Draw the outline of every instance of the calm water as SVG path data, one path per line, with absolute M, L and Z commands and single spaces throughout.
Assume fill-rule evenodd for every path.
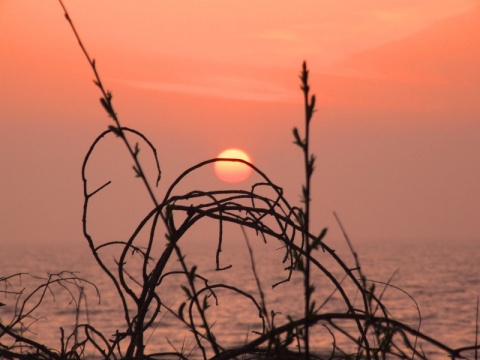
M 461 245 L 453 243 L 442 244 L 428 243 L 418 244 L 374 244 L 356 246 L 363 271 L 369 279 L 385 283 L 395 273 L 392 284 L 403 289 L 417 301 L 421 315 L 421 330 L 438 340 L 453 348 L 475 344 L 475 318 L 477 297 L 480 293 L 480 246 L 473 242 Z M 26 247 L 19 250 L 4 248 L 0 254 L 1 276 L 18 272 L 29 272 L 38 276 L 65 270 L 77 271 L 78 275 L 93 282 L 98 286 L 101 296 L 100 301 L 91 287 L 85 285 L 86 302 L 81 302 L 80 322 L 89 322 L 109 337 L 117 329 L 122 330 L 123 318 L 119 301 L 109 279 L 103 275 L 86 248 L 63 247 L 45 248 Z M 281 324 L 287 315 L 300 316 L 302 312 L 301 278 L 295 276 L 291 282 L 271 290 L 271 285 L 285 276 L 278 244 L 257 244 L 254 248 L 255 263 L 266 298 L 267 309 L 278 312 L 276 323 Z M 246 248 L 240 244 L 233 246 L 226 245 L 222 254 L 222 265 L 234 265 L 229 271 L 215 272 L 215 245 L 196 246 L 191 244 L 185 246 L 183 250 L 190 265 L 197 264 L 199 273 L 209 278 L 211 284 L 222 281 L 257 294 L 257 288 Z M 231 293 L 218 291 L 219 305 L 211 307 L 208 312 L 217 338 L 227 346 L 237 345 L 254 336 L 251 331 L 261 329 L 257 311 L 251 303 Z M 55 298 L 47 292 L 43 305 L 36 312 L 39 321 L 32 325 L 30 334 L 53 347 L 59 348 L 59 328 L 63 327 L 67 334 L 75 320 L 75 304 L 70 302 L 65 291 L 57 288 Z M 164 311 L 161 319 L 154 324 L 154 329 L 148 333 L 150 351 L 173 351 L 173 346 L 179 351 L 182 347 L 188 351 L 194 346 L 193 337 L 175 318 Z M 413 329 L 418 327 L 418 312 L 413 301 L 404 293 L 390 287 L 385 293 L 383 299 L 393 318 L 407 322 Z M 176 310 L 180 305 L 183 293 L 179 286 L 183 279 L 178 276 L 164 283 L 161 288 L 164 303 Z M 316 273 L 315 278 L 317 304 L 321 303 L 333 289 L 329 281 L 321 274 Z M 313 334 L 315 350 L 330 349 L 332 340 L 326 331 L 321 329 Z M 8 304 L 0 309 L 0 318 L 6 323 L 14 307 L 14 297 L 2 295 L 0 301 Z M 36 281 L 24 274 L 21 279 L 12 281 L 8 289 L 20 288 L 31 289 Z M 338 295 L 334 295 L 322 311 L 345 311 L 345 306 Z M 326 256 L 319 252 L 319 260 L 341 279 L 341 272 Z M 353 268 L 353 257 L 340 246 L 337 251 Z M 352 300 L 357 296 L 352 286 L 345 282 L 345 288 Z M 441 354 L 425 345 L 432 358 L 445 358 Z M 378 295 L 384 287 L 378 282 Z M 113 254 L 105 254 L 106 258 L 113 258 Z M 172 269 L 179 265 L 172 261 Z M 337 344 L 343 344 L 339 336 Z

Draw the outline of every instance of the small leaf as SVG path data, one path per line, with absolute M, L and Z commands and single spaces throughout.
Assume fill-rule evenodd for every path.
M 132 167 L 136 175 L 134 176 L 138 177 L 142 177 L 143 175 L 140 169 L 138 169 L 134 164 Z
M 302 71 L 300 77 L 302 84 L 301 89 L 306 93 L 308 93 L 309 89 L 308 82 L 308 72 L 305 60 L 302 65 Z
M 189 279 L 189 280 L 193 282 L 195 279 L 195 275 L 197 268 L 197 266 L 193 266 L 188 275 Z
M 204 296 L 203 301 L 202 310 L 204 311 L 208 309 L 210 307 L 208 303 L 208 296 Z
M 298 209 L 298 211 L 294 213 L 295 217 L 295 218 L 297 222 L 300 226 L 303 226 L 305 222 L 304 219 L 305 219 L 305 215 L 303 211 L 300 209 Z
M 311 103 L 307 105 L 306 113 L 308 122 L 310 122 L 310 121 L 313 116 L 314 111 L 315 113 L 315 96 L 313 95 L 311 99 Z
M 304 148 L 304 141 L 301 140 L 298 130 L 296 127 L 294 127 L 292 133 L 293 131 L 294 139 L 295 139 L 294 144 L 298 145 L 299 147 Z
M 310 103 L 310 107 L 313 114 L 313 111 L 315 111 L 315 107 L 316 99 L 315 95 L 312 95 Z
M 310 201 L 309 193 L 305 185 L 302 185 L 302 200 L 301 200 L 303 203 L 307 203 L 305 202 Z
M 110 115 L 112 113 L 111 108 L 111 107 L 105 98 L 101 97 L 103 98 L 100 98 L 101 105 L 102 105 L 106 112 Z
M 178 315 L 182 321 L 183 319 L 184 321 L 184 317 L 183 312 L 186 305 L 186 304 L 184 301 L 180 306 L 178 310 Z
M 328 229 L 329 228 L 324 228 L 319 235 L 318 238 L 320 241 L 326 236 Z
M 135 144 L 134 152 L 133 150 L 133 152 L 135 157 L 139 154 L 140 150 L 138 142 Z
M 187 286 L 183 285 L 181 285 L 181 289 L 184 291 L 187 296 L 188 299 L 191 299 L 192 297 L 190 290 Z
M 315 310 L 316 302 L 313 300 L 310 305 L 309 314 L 310 316 L 314 316 L 315 314 Z
M 325 236 L 327 232 L 328 228 L 324 228 L 319 235 L 319 236 L 314 239 L 311 246 L 314 249 L 318 249 L 318 245 L 319 246 L 322 244 L 322 240 Z
M 314 155 L 312 154 L 308 162 L 307 168 L 307 172 L 308 176 L 311 176 L 313 174 L 314 168 L 314 164 L 316 159 Z

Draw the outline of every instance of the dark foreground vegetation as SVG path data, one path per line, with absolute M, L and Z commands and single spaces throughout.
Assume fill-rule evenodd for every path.
M 79 314 L 83 308 L 85 287 L 96 288 L 93 283 L 68 271 L 49 275 L 37 288 L 17 291 L 12 285 L 22 274 L 0 277 L 2 301 L 13 303 L 14 313 L 1 311 L 5 303 L 0 303 L 0 359 L 80 359 L 93 357 L 104 359 L 186 359 L 195 355 L 181 349 L 167 352 L 151 352 L 146 334 L 167 313 L 175 317 L 180 325 L 190 331 L 195 339 L 196 357 L 219 360 L 234 359 L 384 359 L 388 358 L 417 359 L 428 358 L 421 345 L 428 344 L 452 359 L 469 357 L 477 359 L 479 346 L 474 338 L 470 347 L 453 349 L 420 331 L 421 316 L 418 311 L 418 324 L 407 324 L 392 317 L 382 302 L 382 296 L 391 286 L 388 282 L 379 286 L 365 278 L 355 252 L 345 232 L 345 239 L 353 254 L 354 264 L 348 264 L 326 243 L 327 228 L 313 235 L 310 211 L 312 177 L 316 158 L 310 151 L 310 126 L 315 110 L 315 96 L 310 94 L 309 71 L 304 61 L 300 75 L 301 90 L 304 98 L 305 118 L 303 129 L 293 128 L 293 141 L 303 155 L 304 181 L 301 191 L 301 206 L 294 205 L 285 198 L 281 187 L 271 181 L 266 174 L 252 164 L 238 159 L 210 159 L 186 169 L 168 188 L 163 198 L 156 197 L 155 190 L 161 175 L 155 148 L 142 132 L 122 126 L 112 103 L 112 94 L 104 87 L 94 59 L 88 54 L 64 6 L 60 0 L 66 17 L 94 74 L 94 82 L 101 93 L 100 101 L 111 120 L 111 125 L 96 138 L 87 153 L 83 164 L 84 200 L 83 231 L 91 252 L 99 267 L 108 277 L 122 305 L 123 325 L 113 334 L 102 333 L 93 323 L 80 323 Z M 131 157 L 134 175 L 143 183 L 152 203 L 151 210 L 125 240 L 99 244 L 89 230 L 91 201 L 110 185 L 110 181 L 92 189 L 87 174 L 89 162 L 98 145 L 108 136 L 116 136 Z M 225 239 L 223 229 L 227 224 L 235 224 L 244 235 L 256 284 L 256 291 L 248 291 L 240 286 L 222 282 L 211 282 L 195 265 L 188 262 L 182 247 L 182 240 L 194 230 L 194 225 L 208 219 L 218 228 L 215 262 L 217 272 L 234 271 L 230 266 L 222 266 L 221 252 Z M 255 234 L 255 241 L 277 242 L 283 252 L 284 278 L 271 286 L 288 291 L 292 274 L 300 274 L 303 282 L 302 291 L 298 296 L 302 316 L 276 313 L 264 296 L 263 280 L 256 270 L 249 232 Z M 224 345 L 216 332 L 215 322 L 211 320 L 210 311 L 218 305 L 218 293 L 231 292 L 247 300 L 258 312 L 259 331 L 250 331 L 242 345 L 233 348 Z M 260 180 L 248 189 L 176 191 L 180 184 L 200 169 L 217 161 L 239 161 L 251 167 Z M 65 292 L 76 305 L 77 313 L 72 319 L 73 331 L 60 330 L 59 349 L 50 348 L 28 336 L 36 321 L 47 314 L 39 314 L 38 310 L 48 294 Z M 342 311 L 325 311 L 326 305 L 332 298 L 319 299 L 314 285 L 320 276 L 332 284 L 335 294 L 342 302 Z M 184 298 L 173 307 L 164 301 L 160 285 L 171 279 L 176 280 Z M 155 160 L 153 167 L 158 173 L 153 186 L 140 161 L 140 152 L 151 152 Z M 313 352 L 312 337 L 320 328 L 328 339 L 330 346 L 319 353 L 317 347 Z M 341 270 L 341 276 L 335 275 L 321 258 L 329 257 Z M 180 265 L 172 272 L 167 265 L 173 261 Z M 348 347 L 336 341 L 341 337 L 348 340 Z M 114 254 L 114 266 L 106 261 Z

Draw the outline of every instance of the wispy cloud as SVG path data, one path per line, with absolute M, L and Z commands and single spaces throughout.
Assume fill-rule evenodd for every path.
M 249 101 L 269 102 L 292 101 L 298 98 L 297 93 L 288 88 L 284 88 L 280 86 L 263 81 L 242 78 L 230 77 L 223 77 L 221 78 L 211 77 L 204 79 L 200 79 L 196 82 L 185 83 L 144 81 L 116 80 L 137 88 L 164 92 L 179 93 L 211 97 Z

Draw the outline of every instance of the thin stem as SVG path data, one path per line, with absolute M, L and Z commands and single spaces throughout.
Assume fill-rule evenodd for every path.
M 86 49 L 70 17 L 66 8 L 61 0 L 58 0 L 64 12 L 65 17 L 69 24 L 81 49 L 85 56 L 94 74 L 94 83 L 100 90 L 102 95 L 100 102 L 109 116 L 113 119 L 115 126 L 109 126 L 109 130 L 113 132 L 122 139 L 134 163 L 133 168 L 136 174 L 142 181 L 156 209 L 159 204 L 147 179 L 138 157 L 139 150 L 137 146 L 133 147 L 128 140 L 117 116 L 112 103 L 112 96 L 111 92 L 106 90 L 101 79 L 96 67 L 95 59 L 91 58 Z M 150 304 L 155 297 L 154 290 L 158 279 L 161 274 L 161 272 L 155 272 L 158 278 L 144 283 L 143 296 L 139 299 L 133 296 L 138 308 L 138 312 L 134 323 L 135 329 L 133 329 L 132 340 L 126 355 L 128 357 L 143 358 L 144 347 L 143 340 L 144 322 Z M 172 233 L 165 215 L 161 212 L 160 216 L 167 230 L 168 238 L 173 239 Z M 123 254 L 130 248 L 126 247 Z M 122 274 L 121 264 L 119 269 Z M 153 288 L 146 289 L 149 285 Z M 97 255 L 97 261 L 101 261 Z
M 304 338 L 305 353 L 306 359 L 310 359 L 309 340 L 309 320 L 311 313 L 311 296 L 313 289 L 310 279 L 311 275 L 311 265 L 310 261 L 311 255 L 311 248 L 308 234 L 310 234 L 310 203 L 311 181 L 311 177 L 313 170 L 313 160 L 311 163 L 309 149 L 310 127 L 310 122 L 313 114 L 314 102 L 314 96 L 310 102 L 309 96 L 308 69 L 304 61 L 301 76 L 302 84 L 301 88 L 304 96 L 305 118 L 305 136 L 303 142 L 303 149 L 305 173 L 305 184 L 302 193 L 305 210 L 304 209 L 303 225 L 302 240 L 305 247 L 306 256 L 305 261 L 304 292 L 305 290 L 305 304 L 304 315 L 305 319 Z
M 120 122 L 112 104 L 112 96 L 111 92 L 107 91 L 103 85 L 102 81 L 96 67 L 95 59 L 91 58 L 78 33 L 74 25 L 62 0 L 58 0 L 62 8 L 63 8 L 65 17 L 69 24 L 80 47 L 93 71 L 95 79 L 94 80 L 95 85 L 99 88 L 102 94 L 101 103 L 108 114 L 113 120 L 116 125 L 114 129 L 111 128 L 123 141 L 134 161 L 134 168 L 137 175 L 143 182 L 149 194 L 149 195 L 155 206 L 158 206 L 158 202 L 153 192 L 152 188 L 148 182 L 138 158 L 138 152 L 131 145 L 127 139 L 121 126 Z

